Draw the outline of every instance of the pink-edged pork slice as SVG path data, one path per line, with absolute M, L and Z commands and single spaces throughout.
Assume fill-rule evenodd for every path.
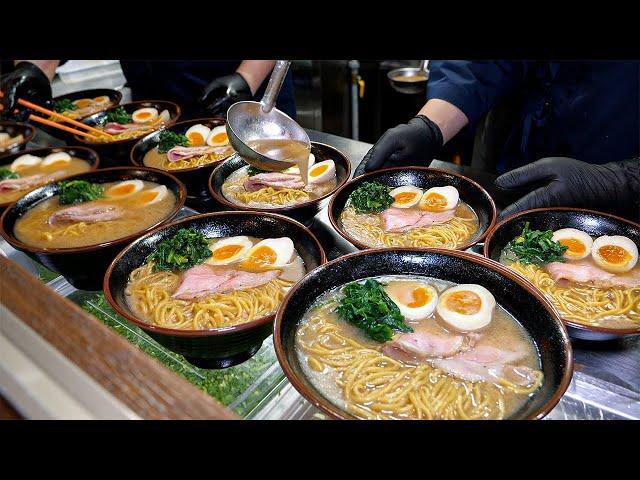
M 289 188 L 294 189 L 302 189 L 305 185 L 300 175 L 280 173 L 278 172 L 268 172 L 266 173 L 262 173 L 249 177 L 244 183 L 244 189 L 250 192 L 259 190 L 266 187 L 271 187 L 275 189 Z
M 453 209 L 442 212 L 422 212 L 411 209 L 402 209 L 391 207 L 381 213 L 382 225 L 385 232 L 405 232 L 412 229 L 422 227 L 427 227 L 436 224 L 444 223 L 452 219 L 455 215 Z
M 91 223 L 115 220 L 124 216 L 125 210 L 121 207 L 117 205 L 107 204 L 86 204 L 65 208 L 54 213 L 49 217 L 48 222 L 51 225 L 80 222 Z
M 428 330 L 415 327 L 413 333 L 405 333 L 398 336 L 392 340 L 385 343 L 383 347 L 383 353 L 388 356 L 402 362 L 412 364 L 424 363 L 430 358 L 449 357 L 468 350 L 474 346 L 479 334 L 470 333 L 468 334 L 454 334 L 441 331 Z
M 61 178 L 66 174 L 63 170 L 49 174 L 40 174 L 32 175 L 15 179 L 8 179 L 0 181 L 0 192 L 4 191 L 21 190 L 38 186 L 55 180 Z
M 565 280 L 600 288 L 621 287 L 633 288 L 640 285 L 640 274 L 634 272 L 622 274 L 613 274 L 587 262 L 565 263 L 557 262 L 553 262 L 546 265 L 547 271 L 555 283 Z
M 231 147 L 227 145 L 223 146 L 202 146 L 192 147 L 176 146 L 170 149 L 167 153 L 167 158 L 170 162 L 174 162 L 208 154 L 224 154 L 228 152 L 231 153 Z

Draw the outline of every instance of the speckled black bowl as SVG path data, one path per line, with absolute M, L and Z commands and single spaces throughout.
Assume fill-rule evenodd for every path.
M 10 154 L 19 152 L 25 149 L 27 144 L 34 138 L 36 131 L 34 127 L 28 124 L 10 121 L 0 121 L 0 132 L 8 133 L 12 137 L 22 134 L 24 138 L 21 141 L 14 144 L 9 148 L 4 149 L 0 148 L 0 158 Z
M 408 185 L 412 185 L 425 190 L 432 187 L 453 186 L 459 191 L 460 199 L 467 203 L 477 214 L 479 222 L 479 228 L 475 235 L 463 245 L 459 246 L 456 250 L 464 250 L 481 241 L 491 227 L 495 224 L 496 212 L 494 201 L 485 189 L 472 180 L 459 174 L 445 170 L 422 167 L 395 167 L 380 170 L 362 175 L 352 180 L 336 191 L 329 204 L 328 211 L 330 221 L 336 231 L 348 241 L 360 249 L 372 248 L 355 239 L 343 228 L 340 216 L 351 193 L 366 181 L 375 181 L 389 186 L 393 188 Z
M 524 211 L 511 216 L 498 223 L 487 235 L 484 246 L 484 256 L 497 261 L 508 242 L 520 234 L 526 222 L 530 222 L 530 228 L 538 230 L 555 230 L 563 228 L 574 228 L 584 231 L 593 237 L 604 235 L 623 235 L 629 237 L 640 247 L 640 225 L 625 219 L 604 213 L 590 210 L 571 208 L 548 208 Z M 635 328 L 621 328 L 615 329 L 583 325 L 577 322 L 562 319 L 568 328 L 569 333 L 572 337 L 585 340 L 610 340 L 622 337 L 640 334 L 640 326 Z
M 141 137 L 116 141 L 108 143 L 102 143 L 94 142 L 82 136 L 74 135 L 74 141 L 90 147 L 96 150 L 100 154 L 103 167 L 108 167 L 130 165 L 129 158 L 130 151 L 133 146 Z M 141 108 L 152 107 L 157 109 L 159 113 L 166 109 L 169 112 L 171 120 L 166 126 L 171 126 L 178 120 L 181 114 L 181 108 L 173 102 L 156 100 L 150 100 L 148 101 L 138 101 L 115 106 L 100 112 L 98 112 L 82 120 L 87 125 L 94 126 L 102 122 L 110 110 L 120 107 L 124 108 L 128 113 L 132 113 L 136 110 Z
M 158 243 L 174 235 L 181 228 L 195 228 L 209 238 L 215 238 L 242 235 L 264 238 L 286 236 L 291 238 L 308 271 L 326 262 L 326 256 L 316 237 L 303 225 L 284 216 L 270 213 L 238 212 L 216 212 L 189 217 L 158 228 L 132 243 L 114 259 L 105 276 L 103 288 L 107 299 L 117 312 L 144 330 L 163 346 L 184 356 L 193 364 L 203 368 L 225 368 L 245 361 L 257 352 L 265 339 L 272 333 L 274 314 L 247 323 L 225 328 L 205 330 L 180 330 L 154 326 L 137 318 L 128 306 L 124 293 L 130 272 L 145 263 L 145 258 L 154 251 Z
M 335 161 L 337 186 L 330 192 L 320 198 L 287 207 L 264 209 L 254 208 L 238 205 L 226 199 L 222 192 L 222 186 L 224 182 L 232 173 L 247 165 L 237 153 L 221 163 L 212 173 L 209 182 L 209 188 L 212 196 L 220 204 L 232 210 L 279 213 L 295 219 L 309 225 L 314 216 L 326 205 L 328 197 L 332 195 L 337 189 L 346 183 L 351 174 L 351 164 L 347 157 L 337 149 L 329 145 L 317 142 L 311 142 L 311 151 L 314 155 L 317 163 L 331 159 Z
M 90 89 L 69 93 L 53 98 L 53 102 L 54 102 L 66 99 L 73 101 L 85 98 L 95 98 L 101 96 L 108 96 L 113 105 L 105 108 L 103 110 L 119 104 L 122 98 L 122 94 L 119 90 L 100 88 L 98 89 Z M 38 128 L 50 135 L 56 138 L 69 142 L 73 140 L 74 134 L 43 124 L 38 124 Z M 77 121 L 80 121 L 87 117 L 82 117 Z M 73 128 L 70 124 L 64 124 Z
M 78 147 L 70 146 L 68 147 L 54 147 L 30 149 L 16 153 L 4 156 L 0 158 L 0 168 L 7 167 L 17 158 L 23 155 L 28 154 L 44 157 L 50 154 L 63 151 L 73 157 L 85 160 L 89 163 L 90 167 L 89 171 L 93 171 L 97 169 L 99 165 L 99 157 L 98 153 L 91 149 L 84 147 Z M 0 212 L 1 212 L 13 202 L 7 202 L 5 203 L 0 203 Z
M 205 198 L 210 198 L 209 187 L 209 178 L 211 173 L 224 159 L 219 161 L 197 167 L 177 170 L 166 170 L 170 173 L 174 175 L 184 183 L 187 189 L 187 203 L 194 200 Z M 157 146 L 159 142 L 161 130 L 152 133 L 144 137 L 135 144 L 130 153 L 131 162 L 135 165 L 144 166 L 144 156 L 151 150 Z M 198 124 L 202 124 L 212 129 L 218 126 L 223 126 L 227 123 L 223 117 L 214 117 L 189 120 L 177 123 L 166 129 L 179 134 L 183 134 L 192 126 Z
M 27 245 L 14 237 L 14 227 L 17 220 L 28 210 L 43 201 L 59 193 L 58 183 L 52 183 L 36 189 L 22 197 L 7 208 L 0 219 L 0 235 L 15 248 L 54 271 L 65 277 L 74 287 L 84 290 L 101 290 L 104 276 L 111 261 L 124 246 L 145 233 L 175 217 L 184 204 L 186 193 L 184 185 L 176 178 L 171 175 L 154 169 L 127 167 L 120 167 L 84 173 L 69 177 L 67 179 L 80 179 L 92 182 L 103 183 L 136 179 L 154 182 L 165 185 L 176 196 L 176 205 L 165 219 L 126 237 L 94 245 L 71 248 L 40 248 Z
M 429 276 L 457 283 L 477 283 L 490 290 L 498 303 L 517 319 L 531 336 L 540 355 L 544 379 L 540 389 L 517 411 L 511 415 L 510 419 L 538 419 L 544 417 L 557 404 L 569 385 L 573 370 L 572 349 L 566 329 L 558 317 L 556 311 L 540 292 L 509 269 L 497 263 L 475 254 L 453 250 L 433 249 L 426 250 L 412 249 L 373 249 L 347 255 L 325 264 L 311 272 L 288 293 L 276 315 L 274 327 L 274 343 L 278 359 L 288 379 L 303 396 L 318 408 L 335 418 L 342 419 L 354 419 L 352 415 L 336 406 L 327 399 L 313 386 L 304 373 L 294 347 L 296 331 L 304 314 L 315 300 L 326 291 L 363 278 L 382 275 L 409 274 Z

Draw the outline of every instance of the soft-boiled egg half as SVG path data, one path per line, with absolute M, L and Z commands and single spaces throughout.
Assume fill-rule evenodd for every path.
M 454 186 L 445 186 L 443 187 L 432 187 L 426 191 L 420 200 L 419 205 L 422 210 L 434 212 L 439 212 L 455 208 L 459 200 L 459 192 Z
M 562 256 L 567 259 L 578 260 L 587 257 L 591 252 L 593 240 L 588 234 L 580 230 L 572 228 L 565 228 L 557 230 L 553 233 L 552 240 L 558 242 L 562 245 L 568 248 Z
M 104 96 L 99 96 L 94 98 L 93 101 L 94 104 L 99 106 L 101 105 L 105 105 L 111 102 L 109 96 L 104 95 L 106 96 Z
M 389 192 L 389 195 L 394 198 L 394 203 L 390 206 L 398 208 L 409 208 L 417 204 L 423 196 L 423 191 L 417 187 L 409 185 L 395 188 Z
M 203 146 L 207 140 L 211 131 L 211 129 L 204 125 L 200 124 L 197 124 L 192 126 L 186 131 L 185 135 L 188 139 L 191 146 Z
M 283 266 L 289 263 L 294 253 L 294 245 L 292 240 L 286 236 L 279 238 L 272 238 L 263 240 L 257 243 L 250 249 L 241 265 L 248 270 L 259 271 L 272 269 L 275 267 Z
M 148 206 L 159 202 L 163 199 L 168 195 L 168 191 L 166 186 L 160 184 L 160 186 L 145 190 L 141 191 L 137 198 L 135 203 L 139 206 Z
M 76 100 L 71 103 L 79 108 L 83 108 L 87 107 L 92 104 L 92 100 L 88 98 L 84 98 Z
M 10 167 L 11 170 L 16 171 L 20 170 L 24 168 L 31 167 L 38 165 L 42 162 L 42 158 L 30 154 L 26 154 L 20 156 L 13 161 Z
M 209 248 L 212 253 L 211 257 L 205 262 L 213 265 L 225 265 L 233 263 L 243 259 L 252 247 L 253 245 L 252 241 L 246 236 L 235 236 L 222 239 L 210 245 Z
M 61 166 L 67 164 L 71 162 L 71 157 L 68 153 L 64 152 L 56 152 L 48 155 L 42 160 L 41 166 L 46 167 L 57 166 L 55 167 Z
M 206 144 L 210 146 L 223 146 L 229 144 L 229 140 L 225 126 L 218 126 L 211 129 L 206 139 Z
M 134 123 L 148 123 L 153 121 L 157 119 L 159 115 L 157 109 L 152 107 L 148 107 L 135 110 L 132 114 L 132 119 Z
M 416 281 L 391 281 L 385 287 L 385 291 L 391 299 L 398 307 L 405 319 L 410 320 L 419 320 L 429 317 L 435 309 L 438 301 L 438 292 L 434 287 L 427 283 Z
M 300 171 L 298 166 L 293 166 L 283 170 L 282 174 L 283 173 L 292 174 L 300 174 Z M 309 169 L 315 164 L 316 158 L 315 160 L 315 155 L 311 153 L 308 160 L 308 165 Z
M 145 184 L 140 180 L 135 180 L 129 180 L 120 182 L 112 186 L 105 191 L 105 196 L 112 198 L 124 198 L 134 194 L 142 190 Z
M 441 295 L 436 308 L 438 314 L 444 322 L 459 331 L 472 331 L 480 329 L 486 326 L 491 322 L 494 308 L 496 304 L 494 296 L 485 288 L 477 284 L 461 284 L 448 289 Z
M 320 183 L 324 183 L 331 180 L 331 179 L 335 178 L 336 172 L 335 164 L 333 160 L 327 160 L 317 163 L 309 169 L 308 174 L 309 183 L 316 184 Z
M 594 262 L 607 271 L 614 273 L 622 273 L 630 270 L 638 263 L 638 247 L 630 238 L 623 236 L 602 236 L 593 241 L 591 252 Z

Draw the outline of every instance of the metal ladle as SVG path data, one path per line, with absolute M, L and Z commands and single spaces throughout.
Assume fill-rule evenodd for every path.
M 420 67 L 408 67 L 395 69 L 388 72 L 387 76 L 393 88 L 400 93 L 409 94 L 414 94 L 426 92 L 426 85 L 429 75 L 427 68 L 430 60 L 422 60 Z M 403 77 L 411 77 L 416 76 L 423 77 L 423 80 L 411 81 L 405 81 L 399 80 Z
M 296 165 L 292 162 L 275 159 L 258 152 L 247 144 L 255 140 L 276 139 L 287 139 L 305 143 L 310 147 L 310 140 L 304 129 L 286 114 L 274 107 L 277 98 L 291 62 L 283 60 L 278 60 L 275 65 L 263 97 L 260 102 L 250 101 L 237 102 L 228 109 L 226 129 L 231 145 L 244 160 L 251 165 L 262 170 L 277 171 Z

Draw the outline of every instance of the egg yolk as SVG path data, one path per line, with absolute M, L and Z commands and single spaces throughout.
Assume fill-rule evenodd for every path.
M 403 204 L 411 202 L 416 196 L 416 192 L 402 192 L 395 196 L 394 198 L 397 203 Z
M 204 137 L 198 132 L 190 132 L 188 136 L 189 141 L 192 146 L 200 146 L 204 145 L 205 141 Z
M 576 239 L 572 238 L 567 238 L 563 239 L 560 239 L 559 242 L 562 245 L 568 247 L 568 252 L 572 253 L 577 255 L 582 254 L 586 251 L 586 246 L 580 241 Z
M 137 120 L 138 119 L 143 120 L 148 119 L 151 115 L 151 113 L 149 112 L 141 112 L 136 115 Z
M 68 163 L 68 161 L 64 160 L 58 160 L 51 163 L 45 168 L 52 169 L 59 168 Z
M 271 248 L 265 245 L 260 247 L 253 251 L 251 255 L 244 260 L 243 264 L 246 268 L 256 270 L 260 270 L 266 266 L 271 265 L 277 260 L 277 255 L 275 251 Z
M 155 191 L 145 191 L 140 194 L 140 197 L 141 203 L 145 204 L 150 202 L 154 200 L 159 194 L 159 192 Z
M 212 141 L 216 143 L 219 143 L 226 142 L 228 138 L 226 133 L 222 132 L 217 134 L 212 137 Z
M 310 172 L 310 176 L 316 177 L 328 170 L 329 166 L 325 164 L 326 165 L 321 165 L 314 169 Z
M 230 258 L 237 254 L 244 248 L 240 245 L 226 245 L 219 248 L 215 249 L 212 253 L 213 258 L 217 260 L 225 260 Z
M 132 193 L 135 189 L 135 185 L 131 184 L 126 184 L 128 185 L 124 185 L 110 189 L 110 193 L 113 195 L 124 195 Z
M 631 255 L 624 248 L 614 245 L 607 245 L 598 249 L 598 253 L 605 261 L 612 264 L 621 265 L 628 263 L 631 259 Z
M 431 299 L 431 295 L 426 289 L 421 287 L 416 287 L 412 292 L 413 300 L 406 305 L 411 308 L 418 308 L 423 306 L 427 304 Z
M 476 293 L 469 291 L 457 291 L 448 295 L 445 302 L 447 309 L 460 314 L 469 315 L 474 314 L 479 312 L 481 307 L 481 298 Z
M 73 103 L 80 108 L 83 108 L 88 106 L 91 104 L 91 100 L 87 99 L 80 99 Z
M 108 100 L 108 97 L 102 96 L 94 98 L 94 102 L 99 103 L 104 102 Z
M 430 193 L 426 198 L 423 204 L 423 209 L 429 211 L 441 211 L 445 209 L 447 204 L 447 200 L 444 196 L 437 193 Z

